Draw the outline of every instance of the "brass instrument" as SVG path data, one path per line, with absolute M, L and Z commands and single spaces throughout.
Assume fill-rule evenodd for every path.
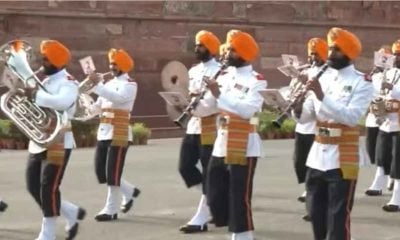
M 387 105 L 387 101 L 385 98 L 387 93 L 386 89 L 381 88 L 380 91 L 380 95 L 372 100 L 370 107 L 370 111 L 375 115 L 377 125 L 381 125 L 385 120 L 387 114 L 387 110 L 389 110 Z M 400 76 L 400 73 L 399 75 L 396 80 L 395 78 L 398 72 L 398 70 L 395 71 L 392 81 L 393 85 L 394 84 L 399 80 Z M 386 81 L 386 73 L 388 69 L 385 69 L 383 72 L 382 81 Z
M 174 123 L 181 128 L 185 128 L 191 116 L 192 116 L 191 111 L 195 109 L 199 103 L 201 99 L 203 99 L 209 88 L 205 88 L 199 95 L 192 98 L 190 103 L 189 104 L 178 118 L 174 120 Z M 217 79 L 220 74 L 228 67 L 227 63 L 224 62 L 218 71 L 211 79 Z M 203 83 L 207 78 L 208 77 L 203 77 Z
M 93 98 L 89 95 L 93 92 L 95 85 L 92 80 L 91 82 L 88 76 L 79 85 L 79 95 L 76 104 L 76 110 L 74 116 L 74 120 L 81 121 L 86 121 L 92 119 L 95 115 L 91 113 L 90 109 L 91 105 L 95 102 Z M 112 75 L 112 72 L 108 72 L 104 73 L 101 73 L 97 75 L 101 78 L 101 82 L 104 82 L 104 77 L 108 75 Z
M 3 83 L 9 88 L 9 91 L 1 96 L 0 102 L 0 106 L 2 110 L 28 138 L 40 146 L 44 147 L 50 144 L 63 134 L 63 130 L 68 123 L 68 116 L 52 109 L 40 107 L 25 96 L 23 89 L 27 87 L 34 88 L 38 86 L 47 92 L 36 75 L 32 70 L 28 62 L 32 48 L 30 44 L 26 41 L 14 40 L 5 44 L 0 47 L 0 54 L 4 61 L 5 66 L 17 78 L 9 79 Z
M 289 105 L 288 105 L 281 115 L 277 116 L 279 117 L 273 121 L 273 125 L 278 128 L 280 128 L 283 122 L 290 116 L 290 112 L 298 103 L 304 99 L 307 93 L 307 91 L 304 84 L 302 84 L 301 88 L 297 89 L 295 93 L 297 93 L 290 98 Z M 324 64 L 321 68 L 319 72 L 317 74 L 312 80 L 313 81 L 317 81 L 328 68 L 328 64 Z

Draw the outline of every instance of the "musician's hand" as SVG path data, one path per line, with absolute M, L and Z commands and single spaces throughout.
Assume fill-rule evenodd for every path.
M 200 95 L 200 93 L 196 92 L 190 92 L 189 95 L 190 98 L 196 97 Z
M 393 84 L 389 83 L 390 82 L 383 81 L 382 84 L 381 88 L 384 90 L 385 89 L 387 89 L 392 90 L 393 88 Z
M 207 87 L 208 87 L 212 94 L 215 98 L 219 98 L 220 94 L 219 86 L 217 82 L 218 81 L 212 80 L 206 80 Z
M 308 75 L 304 74 L 301 74 L 297 77 L 298 81 L 299 81 L 304 84 L 306 84 L 306 83 L 308 80 Z
M 93 72 L 92 74 L 91 72 L 88 76 L 89 81 L 93 83 L 95 85 L 99 83 L 102 79 L 100 74 Z
M 306 89 L 313 91 L 318 99 L 321 101 L 322 101 L 324 97 L 324 93 L 323 92 L 319 81 L 317 80 L 312 79 L 312 80 L 307 81 L 306 85 Z
M 34 88 L 25 88 L 23 89 L 24 93 L 24 94 L 27 98 L 31 100 L 34 99 L 35 99 L 37 91 L 38 91 L 38 88 L 36 87 Z

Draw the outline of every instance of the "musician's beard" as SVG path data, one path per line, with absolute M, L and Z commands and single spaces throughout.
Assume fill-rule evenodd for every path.
M 241 58 L 234 58 L 230 56 L 228 58 L 228 65 L 231 66 L 238 68 L 244 66 L 246 62 Z
M 60 71 L 62 69 L 59 69 L 53 65 L 47 66 L 43 65 L 43 73 L 48 76 L 52 75 Z
M 202 62 L 206 62 L 210 60 L 212 57 L 209 51 L 202 52 L 200 51 L 195 51 L 196 59 Z
M 111 69 L 112 75 L 115 77 L 117 77 L 123 74 L 123 72 L 117 69 Z
M 346 56 L 344 56 L 340 58 L 328 58 L 327 62 L 329 66 L 335 69 L 339 70 L 348 66 L 351 64 L 351 60 Z

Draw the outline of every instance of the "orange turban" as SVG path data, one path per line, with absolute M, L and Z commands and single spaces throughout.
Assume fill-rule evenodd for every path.
M 361 52 L 362 47 L 360 41 L 357 36 L 356 36 L 352 33 L 346 30 L 339 28 L 333 27 L 335 28 L 330 29 L 327 36 L 327 40 L 329 47 L 336 45 L 341 51 L 344 54 L 352 60 L 353 60 L 358 57 Z
M 111 63 L 115 63 L 119 69 L 120 70 L 125 73 L 126 73 L 132 70 L 134 66 L 134 60 L 130 57 L 128 53 L 122 49 L 117 49 L 111 48 L 113 49 L 110 49 L 108 54 L 109 62 Z
M 231 29 L 233 30 L 228 31 L 226 38 L 226 42 L 229 43 L 231 42 L 232 38 L 235 34 L 240 32 L 240 30 L 235 29 Z
M 41 42 L 40 49 L 40 53 L 46 57 L 52 65 L 57 66 L 55 67 L 59 68 L 63 67 L 69 63 L 71 56 L 70 51 L 64 45 L 59 42 L 55 40 L 45 40 Z
M 200 30 L 196 35 L 196 44 L 201 44 L 206 48 L 207 48 L 212 55 L 217 55 L 218 53 L 220 44 L 221 44 L 219 39 L 211 32 L 203 30 Z
M 246 61 L 253 61 L 257 56 L 259 52 L 259 48 L 258 45 L 254 39 L 250 34 L 243 32 L 240 31 L 232 35 L 231 40 L 228 44 L 230 45 L 230 47 L 234 49 L 238 55 Z
M 392 52 L 393 54 L 398 53 L 400 52 L 400 40 L 397 40 L 397 41 L 393 43 L 392 48 Z
M 308 41 L 308 56 L 310 56 L 312 52 L 313 53 L 317 53 L 320 58 L 325 61 L 327 60 L 328 54 L 328 46 L 325 40 L 318 38 L 313 38 Z

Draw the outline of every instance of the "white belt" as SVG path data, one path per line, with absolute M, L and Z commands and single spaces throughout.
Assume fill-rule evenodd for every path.
M 102 112 L 101 116 L 105 118 L 114 118 L 115 114 L 112 112 Z
M 342 129 L 338 128 L 331 128 L 321 127 L 317 127 L 316 129 L 317 131 L 317 135 L 327 137 L 340 137 L 342 134 Z

